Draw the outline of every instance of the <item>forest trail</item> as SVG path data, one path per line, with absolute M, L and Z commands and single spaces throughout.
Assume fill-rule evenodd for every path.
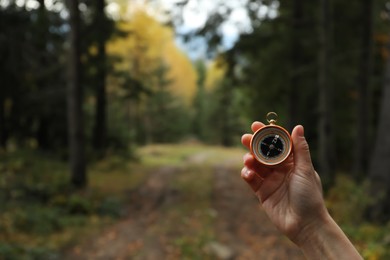
M 66 256 L 67 259 L 247 259 L 304 259 L 299 249 L 279 233 L 270 222 L 264 212 L 259 208 L 257 200 L 247 186 L 241 179 L 239 174 L 242 155 L 238 152 L 228 153 L 218 160 L 213 160 L 213 156 L 219 152 L 203 149 L 181 157 L 181 164 L 161 165 L 149 171 L 142 183 L 126 193 L 129 199 L 128 208 L 128 216 L 116 224 L 105 229 L 101 234 L 87 239 L 81 244 L 71 249 Z

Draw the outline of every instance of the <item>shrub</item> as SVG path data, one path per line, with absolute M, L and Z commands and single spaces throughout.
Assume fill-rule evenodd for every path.
M 327 205 L 330 212 L 337 222 L 343 223 L 354 224 L 362 223 L 364 220 L 364 214 L 367 208 L 372 202 L 372 201 L 368 195 L 368 184 L 364 183 L 360 185 L 358 184 L 351 178 L 345 175 L 338 175 L 336 179 L 335 185 L 330 189 L 327 198 Z

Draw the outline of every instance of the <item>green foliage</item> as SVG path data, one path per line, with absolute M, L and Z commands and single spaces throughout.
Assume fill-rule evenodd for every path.
M 368 194 L 368 183 L 358 184 L 352 178 L 345 175 L 338 175 L 334 186 L 330 189 L 326 199 L 328 208 L 331 214 L 337 222 L 341 225 L 343 229 L 354 242 L 354 243 L 365 259 L 387 259 L 390 255 L 390 241 L 388 233 L 390 226 L 390 222 L 382 226 L 369 223 L 366 222 L 365 217 L 366 211 L 373 202 L 371 197 L 367 195 Z
M 35 247 L 31 248 L 24 246 L 20 245 L 4 244 L 0 243 L 0 255 L 2 259 L 9 260 L 19 259 L 26 260 L 50 259 L 59 259 L 59 257 L 58 253 L 44 247 Z
M 127 154 L 131 157 L 134 152 L 132 145 L 135 141 L 135 127 L 129 119 L 128 112 L 128 104 L 124 100 L 116 98 L 109 97 L 108 101 L 107 110 L 107 114 L 110 115 L 107 119 L 107 131 L 106 136 L 107 154 L 114 152 L 121 152 Z M 94 117 L 95 113 L 94 111 L 95 105 L 86 103 L 85 108 L 85 123 L 86 129 L 92 129 L 94 124 Z M 93 136 L 91 131 L 87 131 L 86 136 L 89 145 L 92 142 Z M 88 145 L 88 150 L 90 154 L 94 155 L 96 151 L 92 147 Z
M 20 147 L 32 146 L 47 151 L 52 151 L 66 157 L 67 135 L 66 84 L 68 79 L 65 72 L 66 62 L 66 49 L 64 44 L 67 34 L 67 20 L 62 17 L 59 11 L 49 10 L 44 6 L 32 10 L 16 5 L 12 0 L 10 4 L 1 4 L 0 9 L 0 29 L 2 36 L 0 40 L 0 54 L 2 58 L 0 64 L 2 83 L 0 90 L 0 146 L 5 149 L 9 146 L 16 145 Z M 81 84 L 85 90 L 86 97 L 94 96 L 96 87 L 102 82 L 101 75 L 106 73 L 114 74 L 111 63 L 115 60 L 109 59 L 102 61 L 102 55 L 96 55 L 97 42 L 105 41 L 112 36 L 120 35 L 115 29 L 114 22 L 96 14 L 96 1 L 85 1 L 87 9 L 82 13 L 81 26 L 82 35 L 81 42 L 82 52 L 81 56 L 82 70 Z M 111 134 L 109 138 L 110 145 L 115 149 L 119 146 L 123 149 L 123 142 L 127 148 L 127 136 Z M 89 112 L 94 116 L 95 105 Z M 88 122 L 90 129 L 96 123 Z M 85 132 L 90 133 L 89 128 Z
M 55 232 L 60 231 L 64 228 L 64 224 L 61 217 L 63 213 L 61 209 L 55 208 L 48 208 L 42 205 L 34 205 L 32 206 L 26 206 L 21 209 L 16 210 L 10 214 L 12 215 L 13 228 L 17 231 L 24 233 L 34 234 L 45 235 Z
M 197 85 L 197 91 L 193 101 L 194 113 L 193 119 L 194 123 L 193 124 L 194 126 L 193 131 L 196 136 L 202 141 L 206 141 L 206 129 L 207 125 L 206 118 L 206 97 L 207 99 L 205 88 L 205 81 L 207 72 L 206 71 L 206 66 L 203 60 L 198 60 L 194 65 L 197 71 L 198 76 Z
M 325 132 L 330 135 L 331 149 L 330 164 L 336 165 L 337 170 L 347 171 L 354 162 L 357 136 L 356 126 L 360 118 L 357 112 L 358 88 L 361 68 L 365 66 L 362 62 L 362 54 L 368 46 L 362 46 L 365 17 L 367 11 L 363 2 L 346 3 L 345 1 L 335 0 L 330 4 L 325 23 L 329 31 L 327 46 L 322 46 L 319 33 L 321 5 L 317 2 L 265 1 L 247 1 L 246 10 L 250 16 L 251 29 L 243 32 L 231 50 L 225 51 L 224 54 L 234 53 L 231 63 L 233 73 L 226 73 L 225 79 L 234 83 L 246 100 L 240 108 L 252 120 L 261 120 L 268 111 L 276 111 L 280 115 L 281 121 L 289 130 L 296 124 L 306 125 L 306 135 L 310 143 L 315 163 L 319 161 L 318 132 L 318 121 L 323 115 L 319 108 L 319 64 L 319 50 L 325 47 L 329 50 L 329 68 L 325 70 L 328 94 L 327 111 L 329 114 L 329 124 Z M 378 111 L 378 91 L 382 84 L 384 49 L 386 43 L 375 42 L 374 57 L 366 63 L 373 63 L 374 70 L 367 75 L 370 83 L 368 87 L 368 96 L 362 97 L 369 99 L 367 111 Z M 210 13 L 206 25 L 197 32 L 201 35 L 207 35 L 208 45 L 216 53 L 220 45 L 222 26 L 228 19 L 232 7 L 228 2 L 223 9 L 217 8 Z M 373 39 L 383 33 L 388 34 L 388 23 L 383 19 L 384 1 L 376 1 L 373 5 Z M 366 124 L 369 132 L 374 129 L 377 115 L 373 113 Z M 272 13 L 258 15 L 264 6 Z
M 367 209 L 371 204 L 372 200 L 368 195 L 368 187 L 369 187 L 367 183 L 359 184 L 355 182 L 352 178 L 345 175 L 337 175 L 336 181 L 334 185 L 329 191 L 327 197 L 329 201 L 328 207 L 330 212 L 337 222 L 355 224 L 361 223 L 364 221 L 365 213 Z
M 148 117 L 150 124 L 148 128 L 150 132 L 150 141 L 160 143 L 174 143 L 183 139 L 188 133 L 190 129 L 189 111 L 181 101 L 175 98 L 172 94 L 165 90 L 158 90 L 153 96 L 148 99 L 146 117 Z
M 122 216 L 122 211 L 123 203 L 120 198 L 114 197 L 108 197 L 104 199 L 103 199 L 97 209 L 97 213 L 103 216 L 108 216 L 116 218 L 118 218 Z
M 146 98 L 145 111 L 145 121 L 146 141 L 150 143 L 156 142 L 159 143 L 174 143 L 180 141 L 186 136 L 190 129 L 189 111 L 188 109 L 181 100 L 168 90 L 168 86 L 171 81 L 168 77 L 168 68 L 163 64 L 155 71 L 155 89 L 152 95 Z
M 115 219 L 122 216 L 123 201 L 120 197 L 112 196 L 108 194 L 103 195 L 99 189 L 92 189 L 76 192 L 69 183 L 66 163 L 61 161 L 56 158 L 45 153 L 40 153 L 36 151 L 20 150 L 15 152 L 1 153 L 0 168 L 2 174 L 0 178 L 0 209 L 2 213 L 0 217 L 0 255 L 6 259 L 55 259 L 58 255 L 58 251 L 64 242 L 54 240 L 49 243 L 39 242 L 55 235 L 65 233 L 75 229 L 81 229 L 91 224 L 91 216 L 102 220 L 106 218 Z M 29 238 L 27 243 L 24 238 Z
M 233 83 L 228 79 L 224 79 L 220 83 L 209 96 L 208 105 L 207 131 L 210 142 L 219 143 L 225 146 L 229 146 L 236 145 L 240 139 L 241 134 L 245 132 L 248 124 L 245 120 L 245 114 L 242 108 L 245 101 L 245 99 L 240 89 L 234 87 Z
M 221 144 L 225 146 L 230 146 L 238 144 L 242 133 L 244 133 L 249 123 L 245 108 L 248 104 L 248 100 L 244 91 L 240 88 L 234 85 L 233 81 L 227 77 L 215 82 L 215 86 L 211 90 L 206 90 L 204 84 L 206 73 L 203 61 L 198 61 L 196 64 L 199 75 L 198 84 L 198 90 L 193 101 L 193 134 L 200 140 L 206 143 L 217 144 Z

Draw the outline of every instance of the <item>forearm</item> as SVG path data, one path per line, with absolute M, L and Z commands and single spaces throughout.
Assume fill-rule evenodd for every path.
M 340 228 L 328 213 L 324 218 L 321 225 L 320 223 L 317 227 L 313 226 L 307 229 L 305 235 L 304 233 L 298 242 L 297 240 L 297 245 L 300 247 L 307 259 L 328 259 L 349 260 L 362 259 L 358 252 Z

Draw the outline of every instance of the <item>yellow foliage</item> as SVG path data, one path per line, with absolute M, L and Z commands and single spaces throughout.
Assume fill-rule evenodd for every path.
M 210 90 L 220 83 L 220 82 L 224 77 L 226 70 L 225 62 L 224 61 L 220 59 L 216 59 L 211 62 L 208 66 L 207 71 L 206 81 L 205 83 L 206 89 Z
M 157 88 L 155 79 L 153 81 L 153 75 L 162 65 L 168 67 L 167 79 L 170 80 L 169 89 L 176 95 L 189 102 L 194 95 L 196 88 L 196 73 L 190 61 L 182 51 L 176 46 L 172 29 L 159 23 L 156 19 L 147 14 L 145 10 L 138 8 L 134 10 L 129 19 L 117 23 L 119 29 L 128 33 L 127 37 L 116 38 L 108 43 L 107 50 L 110 55 L 114 55 L 119 57 L 123 60 L 118 64 L 116 68 L 124 71 L 128 71 L 131 76 L 140 81 L 148 87 Z

